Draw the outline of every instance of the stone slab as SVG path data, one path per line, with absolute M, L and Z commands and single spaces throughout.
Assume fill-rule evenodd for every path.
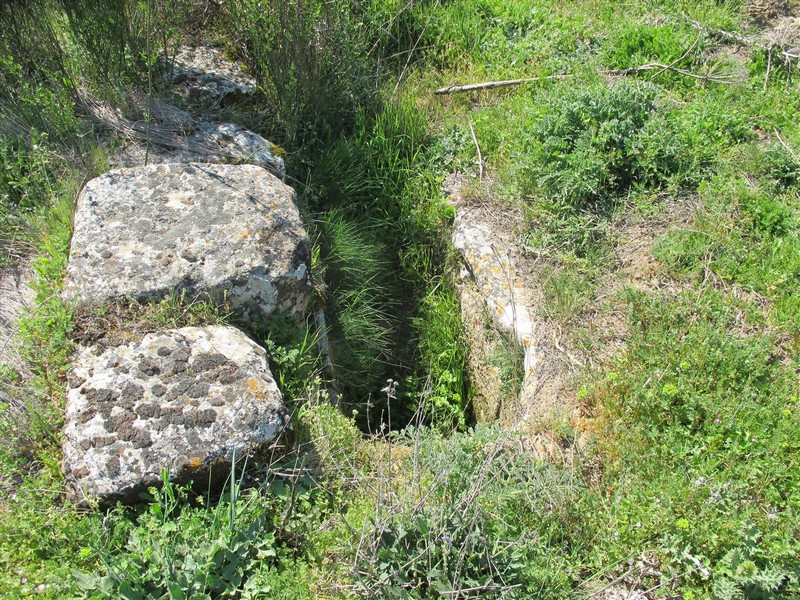
M 231 123 L 202 122 L 196 122 L 193 131 L 182 135 L 163 136 L 154 139 L 147 153 L 145 143 L 137 142 L 130 144 L 117 154 L 114 166 L 133 167 L 145 165 L 145 158 L 148 164 L 201 162 L 216 163 L 251 164 L 261 166 L 283 179 L 285 175 L 285 165 L 283 159 L 273 154 L 273 146 L 268 140 L 253 132 Z
M 510 252 L 500 236 L 496 235 L 489 223 L 476 218 L 476 214 L 467 207 L 457 207 L 451 238 L 452 243 L 462 258 L 463 266 L 458 276 L 457 286 L 462 297 L 462 310 L 466 299 L 467 285 L 473 286 L 475 291 L 483 300 L 484 307 L 493 325 L 500 333 L 510 336 L 524 351 L 523 377 L 517 397 L 508 407 L 498 404 L 496 394 L 487 395 L 488 407 L 483 416 L 494 414 L 489 420 L 500 419 L 502 423 L 515 425 L 528 419 L 532 411 L 537 412 L 538 396 L 542 385 L 541 366 L 542 345 L 541 339 L 545 329 L 518 273 Z M 464 314 L 464 324 L 475 323 L 474 336 L 480 340 L 480 314 L 468 319 Z M 478 304 L 473 299 L 468 305 L 474 313 Z M 487 388 L 497 387 L 491 381 Z
M 100 304 L 115 299 L 129 297 L 140 300 L 161 298 L 176 290 L 185 290 L 190 297 L 205 295 L 228 303 L 245 319 L 266 318 L 278 310 L 299 317 L 304 313 L 312 290 L 310 280 L 310 242 L 300 220 L 292 189 L 257 165 L 191 164 L 164 164 L 110 171 L 86 184 L 77 202 L 65 294 L 79 303 Z
M 79 501 L 95 498 L 102 504 L 136 501 L 138 493 L 162 481 L 162 470 L 167 470 L 170 480 L 206 483 L 210 474 L 220 486 L 230 471 L 231 461 L 257 452 L 269 446 L 286 426 L 288 418 L 279 391 L 269 369 L 264 350 L 235 328 L 220 326 L 191 327 L 148 334 L 141 341 L 115 347 L 91 346 L 78 349 L 68 376 L 63 470 Z
M 226 59 L 221 49 L 204 46 L 183 46 L 175 56 L 173 70 L 173 82 L 179 92 L 194 98 L 218 101 L 233 94 L 249 95 L 255 92 L 257 88 L 255 80 L 243 71 L 239 65 Z

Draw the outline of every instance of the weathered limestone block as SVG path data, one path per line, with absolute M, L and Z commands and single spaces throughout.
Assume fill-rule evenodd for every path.
M 0 365 L 4 364 L 20 374 L 29 374 L 29 368 L 21 353 L 23 347 L 23 343 L 18 334 L 18 323 L 21 316 L 34 305 L 35 294 L 30 285 L 33 278 L 34 272 L 29 263 L 0 268 Z M 0 403 L 6 401 L 6 395 L 10 390 L 0 388 Z
M 485 373 L 479 376 L 486 381 L 477 382 L 477 391 L 486 388 L 484 406 L 475 408 L 477 416 L 486 420 L 498 420 L 505 425 L 514 427 L 532 416 L 541 417 L 538 394 L 542 384 L 541 372 L 542 338 L 545 333 L 545 324 L 536 318 L 529 292 L 523 284 L 504 241 L 485 220 L 481 219 L 467 207 L 461 206 L 457 210 L 452 233 L 452 243 L 462 257 L 464 267 L 459 275 L 459 285 L 462 304 L 462 319 L 467 329 L 467 336 L 476 348 L 472 350 L 470 360 L 473 373 L 477 364 L 483 364 L 487 358 L 486 353 L 497 345 L 496 336 L 487 336 L 482 327 L 481 307 L 487 312 L 495 329 L 521 346 L 524 352 L 524 362 L 519 366 L 523 371 L 522 382 L 515 398 L 503 407 L 497 391 L 497 374 Z M 475 300 L 482 297 L 482 303 Z
M 477 422 L 490 423 L 497 422 L 504 413 L 504 404 L 516 400 L 509 397 L 508 390 L 504 388 L 504 374 L 496 358 L 502 357 L 503 345 L 500 336 L 487 321 L 485 300 L 468 277 L 462 277 L 456 282 L 459 299 L 464 336 L 468 348 L 467 357 L 467 366 L 473 391 L 472 408 Z
M 216 148 L 216 153 L 211 153 L 212 160 L 204 159 L 204 163 L 221 161 L 243 163 L 259 165 L 279 174 L 285 174 L 285 167 L 283 159 L 274 155 L 272 146 L 268 140 L 253 132 L 231 123 L 200 123 L 197 130 L 187 138 L 187 155 L 184 155 L 182 161 L 187 163 L 191 153 L 198 157 L 193 160 L 197 160 L 206 155 L 202 149 L 206 147 Z
M 185 163 L 192 162 L 250 164 L 261 166 L 282 178 L 285 176 L 284 160 L 273 153 L 273 147 L 268 140 L 253 132 L 231 123 L 195 122 L 193 131 L 184 135 L 163 135 L 153 137 L 149 153 L 144 145 L 139 143 L 130 144 L 115 157 L 115 166 L 132 167 L 144 165 L 147 158 L 147 164 L 168 163 Z
M 205 485 L 210 473 L 213 483 L 222 484 L 230 471 L 231 461 L 264 450 L 286 426 L 288 419 L 280 393 L 268 367 L 265 351 L 235 328 L 219 326 L 189 327 L 146 335 L 140 342 L 111 347 L 93 346 L 80 348 L 74 358 L 68 378 L 63 470 L 79 501 L 93 497 L 106 504 L 119 500 L 136 501 L 139 492 L 160 482 L 162 470 L 166 469 L 171 480 L 184 481 L 191 479 Z
M 472 276 L 485 299 L 493 318 L 502 330 L 513 334 L 520 344 L 526 344 L 534 337 L 535 329 L 531 314 L 525 298 L 525 291 L 519 279 L 513 262 L 487 224 L 474 221 L 462 211 L 458 213 L 454 223 L 452 242 L 464 260 Z
M 256 83 L 254 79 L 246 74 L 239 65 L 228 60 L 224 57 L 220 49 L 203 46 L 191 47 L 183 46 L 174 58 L 173 81 L 179 92 L 183 91 L 187 95 L 207 100 L 214 100 L 218 101 L 232 94 L 241 94 L 245 95 L 254 93 L 256 89 Z
M 259 166 L 190 163 L 186 164 L 165 164 L 110 171 L 88 183 L 78 198 L 65 294 L 80 303 L 102 303 L 116 298 L 157 299 L 175 290 L 186 290 L 190 297 L 202 295 L 226 301 L 246 319 L 265 318 L 278 310 L 297 316 L 303 314 L 310 296 L 310 242 L 303 228 L 291 189 Z

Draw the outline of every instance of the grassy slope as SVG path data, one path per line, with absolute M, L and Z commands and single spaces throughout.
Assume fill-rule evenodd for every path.
M 303 435 L 316 452 L 287 458 L 292 468 L 320 460 L 307 477 L 272 476 L 264 486 L 216 501 L 163 494 L 139 511 L 83 516 L 61 502 L 56 431 L 26 432 L 27 455 L 4 454 L 3 469 L 17 493 L 0 511 L 4 594 L 24 595 L 40 584 L 52 598 L 78 593 L 69 569 L 114 576 L 84 582 L 98 594 L 166 591 L 167 580 L 185 591 L 251 587 L 271 597 L 340 596 L 356 589 L 372 595 L 439 597 L 439 591 L 483 586 L 483 596 L 586 597 L 611 581 L 684 597 L 790 597 L 798 592 L 800 407 L 798 397 L 798 202 L 800 166 L 783 144 L 799 149 L 796 84 L 775 64 L 765 87 L 767 60 L 757 50 L 733 49 L 650 7 L 599 0 L 564 3 L 551 0 L 466 0 L 403 7 L 391 2 L 364 3 L 373 18 L 407 48 L 416 47 L 398 94 L 417 106 L 415 116 L 386 111 L 383 118 L 356 125 L 345 141 L 316 141 L 328 156 L 315 204 L 328 236 L 356 229 L 342 240 L 360 242 L 390 230 L 384 220 L 412 214 L 420 199 L 405 181 L 431 194 L 434 169 L 471 169 L 476 159 L 468 128 L 471 121 L 494 181 L 491 193 L 517 199 L 529 209 L 531 228 L 521 243 L 547 258 L 565 283 L 551 298 L 548 315 L 580 327 L 582 306 L 593 306 L 616 246 L 613 223 L 665 212 L 672 202 L 698 202 L 691 228 L 668 232 L 655 246 L 662 289 L 623 290 L 613 300 L 628 316 L 627 350 L 586 375 L 579 389 L 592 442 L 570 465 L 540 463 L 514 438 L 490 428 L 444 437 L 419 429 L 388 442 L 363 441 L 349 420 L 312 406 L 302 411 Z M 428 319 L 417 320 L 430 356 L 442 359 L 433 383 L 444 403 L 453 397 L 453 339 L 446 334 L 453 311 L 432 293 L 426 301 Z M 57 306 L 29 328 L 46 367 L 37 388 L 58 398 L 64 351 L 42 343 L 61 340 L 71 321 Z M 672 1 L 660 5 L 718 28 L 738 31 L 745 9 L 733 3 Z M 430 92 L 441 84 L 567 73 L 565 80 L 437 99 Z M 599 71 L 683 59 L 675 65 L 706 76 L 742 72 L 733 88 L 670 72 L 607 77 Z M 42 263 L 43 282 L 57 281 L 65 253 L 62 225 L 51 238 L 52 258 Z M 408 135 L 426 115 L 436 136 L 425 161 L 417 161 L 416 138 Z M 377 221 L 335 210 L 338 196 L 362 201 Z M 403 239 L 429 240 L 422 208 Z M 345 276 L 351 266 L 337 254 L 339 246 L 329 241 L 330 267 Z M 337 182 L 338 168 L 367 156 L 366 166 L 346 171 L 345 185 Z M 189 582 L 195 570 L 207 579 Z
M 443 121 L 455 114 L 461 133 L 471 119 L 500 194 L 520 197 L 530 209 L 531 230 L 524 241 L 529 249 L 550 257 L 555 269 L 575 283 L 561 294 L 580 294 L 578 305 L 603 310 L 593 299 L 592 284 L 613 266 L 606 261 L 617 242 L 610 233 L 613 221 L 665 211 L 665 199 L 700 202 L 691 229 L 667 233 L 655 246 L 664 288 L 682 291 L 626 291 L 618 298 L 627 308 L 630 326 L 626 351 L 600 373 L 590 373 L 581 392 L 604 470 L 600 481 L 590 484 L 582 497 L 593 538 L 583 558 L 595 569 L 656 554 L 663 576 L 652 584 L 703 596 L 712 589 L 721 597 L 779 595 L 777 571 L 795 578 L 789 587 L 797 594 L 798 419 L 796 266 L 798 214 L 797 157 L 779 141 L 778 130 L 789 147 L 798 148 L 796 85 L 785 71 L 772 71 L 767 81 L 764 52 L 728 48 L 671 14 L 680 13 L 716 28 L 738 31 L 745 8 L 732 4 L 662 2 L 660 12 L 641 5 L 609 2 L 474 2 L 446 6 L 432 17 L 437 72 L 421 70 L 418 86 L 568 73 L 564 80 L 446 100 Z M 654 62 L 681 67 L 701 76 L 738 76 L 735 86 L 721 85 L 666 71 L 645 72 L 622 81 L 597 74 Z M 475 163 L 467 142 L 462 163 Z M 667 584 L 666 564 L 675 570 L 676 580 Z M 564 306 L 577 304 L 550 294 Z M 545 307 L 558 319 L 559 306 Z

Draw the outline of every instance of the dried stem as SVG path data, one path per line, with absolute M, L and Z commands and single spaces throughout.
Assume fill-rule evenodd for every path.
M 576 76 L 576 73 L 569 73 L 529 78 L 483 82 L 465 85 L 452 85 L 437 89 L 434 93 L 440 95 L 500 88 L 547 80 L 558 80 Z M 597 73 L 608 75 L 625 75 L 659 69 L 657 76 L 667 71 L 677 73 L 698 80 L 722 84 L 730 84 L 734 83 L 733 79 L 721 76 L 705 75 L 699 75 L 688 70 L 675 67 L 674 63 L 667 65 L 660 63 L 650 63 L 640 66 L 622 69 L 601 70 Z

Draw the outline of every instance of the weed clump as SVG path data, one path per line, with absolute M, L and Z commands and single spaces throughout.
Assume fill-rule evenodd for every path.
M 354 505 L 349 514 L 357 524 L 343 540 L 339 550 L 352 561 L 354 589 L 365 596 L 429 598 L 478 592 L 486 598 L 561 598 L 570 591 L 570 544 L 581 545 L 585 540 L 562 538 L 561 529 L 574 518 L 575 498 L 582 488 L 567 470 L 538 463 L 535 457 L 517 447 L 514 436 L 487 426 L 446 437 L 427 429 L 408 429 L 374 446 L 375 463 L 372 479 L 364 480 L 365 506 Z M 550 518 L 542 521 L 534 516 L 547 509 Z
M 685 161 L 685 148 L 676 134 L 675 128 L 658 108 L 659 87 L 645 82 L 621 82 L 611 86 L 600 85 L 588 90 L 569 90 L 563 95 L 552 94 L 545 100 L 549 106 L 533 129 L 532 164 L 523 181 L 523 191 L 541 195 L 555 208 L 569 211 L 587 210 L 606 215 L 617 199 L 628 190 L 653 188 L 666 184 L 672 176 L 686 176 L 694 165 Z
M 237 0 L 226 4 L 234 46 L 250 66 L 268 100 L 286 146 L 308 146 L 352 131 L 359 110 L 373 107 L 374 76 L 370 70 L 365 35 L 349 4 L 344 2 L 261 0 Z
M 354 399 L 359 399 L 378 389 L 392 349 L 393 333 L 393 318 L 390 307 L 395 303 L 390 292 L 391 267 L 386 258 L 388 251 L 376 234 L 376 230 L 364 219 L 348 219 L 340 209 L 327 212 L 320 226 L 320 240 L 325 268 L 325 279 L 329 288 L 331 312 L 331 346 L 332 358 L 340 383 Z

